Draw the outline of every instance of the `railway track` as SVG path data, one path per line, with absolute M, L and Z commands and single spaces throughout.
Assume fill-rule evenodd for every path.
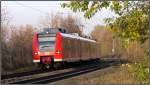
M 11 74 L 9 78 L 8 76 L 10 75 L 7 75 L 7 78 L 3 78 L 1 81 L 1 83 L 13 83 L 14 82 L 23 81 L 31 79 L 45 76 L 51 74 L 59 73 L 69 71 L 72 69 L 76 68 L 76 70 L 79 66 L 80 64 L 81 67 L 85 65 L 87 64 L 85 63 L 89 63 L 89 64 L 93 62 L 92 60 L 92 62 L 88 61 L 87 61 L 83 63 L 78 62 L 74 63 L 69 63 L 69 66 L 66 66 L 60 70 L 56 70 L 42 71 L 43 70 L 32 73 L 33 71 L 30 72 L 29 70 L 29 72 L 17 73 L 18 74 L 14 73 L 16 74 Z
M 41 78 L 35 79 L 28 83 L 37 84 L 43 84 L 52 82 L 63 79 L 68 78 L 70 77 L 79 75 L 85 73 L 93 71 L 100 69 L 101 68 L 97 65 L 93 66 L 86 68 L 78 70 L 76 70 L 72 71 L 59 74 L 48 76 Z M 26 82 L 25 81 L 25 83 L 26 83 Z
M 115 60 L 108 59 L 108 60 L 107 59 L 103 60 L 90 63 L 87 62 L 85 62 L 89 64 L 78 66 L 80 65 L 76 66 L 72 67 L 73 68 L 68 68 L 60 70 L 58 70 L 50 72 L 43 73 L 31 75 L 17 78 L 11 79 L 8 81 L 4 83 L 17 84 L 22 84 L 27 83 L 36 84 L 40 84 L 49 83 L 63 79 L 75 76 L 86 73 L 90 72 L 104 68 L 109 67 L 115 65 L 117 65 L 123 63 L 121 60 L 113 59 Z

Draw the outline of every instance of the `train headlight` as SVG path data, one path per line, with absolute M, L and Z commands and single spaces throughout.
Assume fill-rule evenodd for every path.
M 40 54 L 40 52 L 36 52 L 33 54 L 38 55 Z
M 39 53 L 36 52 L 33 54 L 37 55 Z
M 57 49 L 56 54 L 60 54 L 60 51 L 58 50 Z

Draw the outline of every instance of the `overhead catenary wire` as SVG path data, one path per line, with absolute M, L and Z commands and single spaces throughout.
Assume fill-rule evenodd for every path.
M 50 13 L 42 11 L 40 9 L 34 8 L 34 7 L 23 4 L 16 1 L 13 2 L 16 3 L 18 5 L 31 9 L 40 13 L 46 14 L 46 15 Z M 67 12 L 67 13 L 62 12 L 58 12 L 58 14 L 72 14 Z M 54 5 L 53 7 L 55 7 Z
M 37 12 L 42 13 L 45 15 L 49 15 L 49 12 L 45 12 L 37 8 L 35 8 L 32 6 L 27 5 L 19 2 L 18 1 L 14 1 L 14 3 L 20 6 L 31 9 Z M 73 13 L 68 11 L 66 12 L 60 11 L 55 14 L 57 14 L 62 16 L 67 14 L 68 16 L 73 14 Z M 58 7 L 56 6 L 52 6 L 53 7 Z M 70 24 L 69 22 L 68 24 Z M 82 25 L 82 27 L 83 27 L 83 26 Z M 51 7 L 51 6 L 50 6 L 50 7 Z
M 46 15 L 49 15 L 49 12 L 45 12 L 40 10 L 40 9 L 34 8 L 35 7 L 29 6 L 21 3 L 17 1 L 14 1 L 14 3 L 16 3 L 18 5 L 22 6 L 22 7 L 25 7 L 33 10 L 43 14 L 42 13 Z M 61 14 L 61 15 L 67 14 L 67 15 L 72 15 L 72 13 L 71 12 L 62 12 L 62 11 L 57 13 L 57 14 Z M 56 6 L 52 6 L 52 7 L 56 7 Z M 51 6 L 50 7 L 51 7 Z
M 19 5 L 33 10 L 44 14 L 48 14 L 48 12 L 44 12 L 39 9 L 35 8 L 32 7 L 18 2 L 16 1 L 13 2 Z

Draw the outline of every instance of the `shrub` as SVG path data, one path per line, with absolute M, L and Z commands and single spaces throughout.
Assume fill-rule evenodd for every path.
M 144 57 L 144 59 L 138 62 L 135 62 L 128 66 L 128 69 L 132 76 L 139 81 L 144 84 L 147 84 L 149 79 L 149 74 L 148 61 L 148 57 L 146 57 L 148 56 Z
M 7 42 L 3 42 L 2 49 L 2 66 L 3 72 L 10 72 L 11 70 L 11 73 L 15 71 L 17 69 L 29 67 L 34 66 L 34 63 L 32 61 L 32 39 L 34 30 L 32 26 L 30 25 L 25 25 L 27 26 L 22 26 L 18 28 L 15 28 L 11 30 L 10 37 L 9 37 Z M 7 35 L 9 34 L 7 30 L 5 34 Z

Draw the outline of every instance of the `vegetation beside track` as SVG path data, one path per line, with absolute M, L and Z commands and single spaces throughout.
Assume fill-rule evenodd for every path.
M 106 18 L 105 21 L 107 24 L 107 26 L 105 28 L 110 30 L 114 36 L 113 37 L 122 39 L 121 40 L 122 46 L 123 47 L 126 49 L 124 51 L 122 48 L 123 53 L 121 53 L 122 57 L 124 56 L 132 62 L 131 64 L 127 64 L 128 68 L 127 68 L 134 78 L 141 83 L 147 83 L 149 79 L 148 78 L 149 71 L 148 68 L 148 60 L 150 59 L 147 59 L 149 54 L 144 52 L 140 49 L 143 49 L 144 51 L 148 49 L 149 48 L 142 48 L 143 43 L 145 43 L 148 39 L 149 29 L 149 21 L 148 17 L 149 11 L 149 1 L 128 1 L 130 0 L 120 1 L 117 0 L 113 1 L 101 1 L 97 0 L 91 1 L 86 0 L 80 2 L 76 0 L 77 1 L 72 1 L 68 3 L 64 3 L 63 2 L 62 7 L 66 8 L 65 7 L 69 8 L 73 11 L 75 12 L 80 11 L 84 13 L 84 17 L 86 18 L 90 18 L 95 15 L 98 11 L 100 11 L 104 8 L 110 8 L 117 16 L 111 18 L 111 17 Z M 101 33 L 96 31 L 100 30 L 102 29 L 97 29 L 93 34 L 97 36 Z M 136 42 L 140 45 L 138 46 L 137 47 L 134 43 L 132 46 L 130 46 L 132 42 Z M 101 39 L 98 36 L 97 40 Z M 118 45 L 117 43 L 117 47 L 119 47 Z M 125 51 L 126 50 L 127 52 L 123 52 Z M 142 57 L 142 61 L 141 59 Z
M 56 82 L 53 83 L 56 84 L 73 84 L 71 83 L 76 84 L 128 84 L 126 83 L 130 84 L 134 84 L 132 83 L 136 84 L 139 83 L 139 82 L 132 78 L 132 77 L 129 72 L 128 73 L 127 67 L 121 66 L 122 65 L 118 66 L 114 66 L 106 68 L 99 70 L 93 72 L 78 76 L 68 79 L 63 80 Z
M 135 63 L 129 64 L 128 63 L 127 68 L 129 72 L 132 76 L 134 78 L 144 84 L 147 84 L 149 81 L 149 72 L 148 61 L 148 57 L 144 57 L 144 59 L 138 62 L 133 62 Z
M 148 84 L 149 79 L 148 77 L 149 73 L 148 66 L 148 60 L 147 58 L 149 57 L 144 57 L 144 59 L 139 61 L 135 60 L 134 62 L 131 62 L 123 64 L 117 66 L 113 66 L 106 68 L 98 70 L 93 72 L 78 76 L 70 78 L 71 79 L 66 79 L 58 81 L 59 82 L 54 82 L 54 84 L 73 84 L 71 83 L 76 84 Z

